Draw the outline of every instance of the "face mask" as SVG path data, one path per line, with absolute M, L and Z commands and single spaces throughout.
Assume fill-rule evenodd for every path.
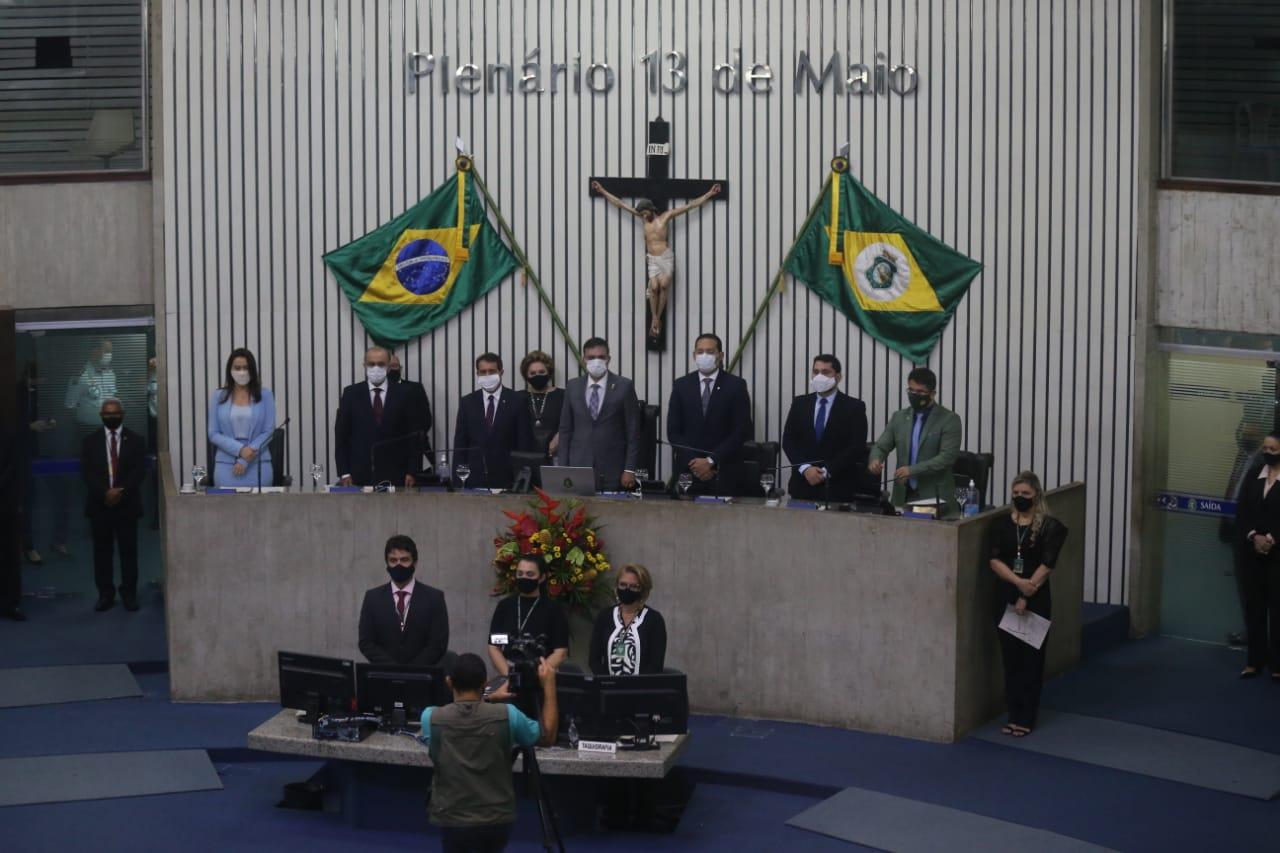
M 546 389 L 550 381 L 550 376 L 547 374 L 537 374 L 528 376 L 528 383 L 535 391 L 542 391 Z
M 832 390 L 837 383 L 835 378 L 822 374 L 816 374 L 811 377 L 810 384 L 813 391 L 819 394 L 824 394 Z
M 393 581 L 398 585 L 402 585 L 408 582 L 414 575 L 414 566 L 403 566 L 397 565 L 388 567 L 387 571 Z
M 1267 465 L 1272 467 L 1280 465 L 1280 454 L 1276 453 L 1262 453 L 1262 459 Z
M 116 430 L 122 425 L 123 417 L 118 415 L 103 415 L 101 418 L 102 422 L 107 429 Z
M 639 590 L 635 590 L 626 588 L 618 588 L 616 592 L 619 602 L 623 604 L 633 604 L 640 600 L 642 594 Z
M 389 369 L 386 373 L 391 382 L 397 382 L 401 381 L 402 371 L 398 369 Z
M 108 368 L 112 362 L 113 354 L 108 352 L 101 355 L 99 359 L 99 363 L 102 368 Z
M 930 403 L 930 397 L 928 394 L 914 393 L 909 392 L 907 395 L 910 407 L 918 412 L 922 411 L 928 407 Z
M 386 368 L 382 366 L 371 366 L 366 368 L 366 376 L 369 383 L 376 386 L 380 386 L 385 382 L 387 374 Z
M 695 355 L 695 363 L 698 371 L 704 374 L 710 374 L 716 370 L 718 360 L 717 355 L 710 353 L 699 353 Z
M 539 579 L 535 578 L 530 578 L 520 577 L 516 579 L 516 585 L 518 590 L 521 594 L 528 595 L 537 591 L 539 587 Z
M 1017 511 L 1024 513 L 1030 510 L 1034 504 L 1033 499 L 1023 496 L 1014 496 L 1012 500 L 1012 504 Z
M 251 375 L 249 371 L 245 370 L 232 370 L 231 375 L 233 380 L 237 385 L 244 386 L 248 385 L 250 383 Z
M 497 390 L 501 383 L 501 376 L 496 373 L 477 377 L 477 383 L 478 387 L 489 394 Z
M 598 379 L 604 376 L 607 371 L 607 361 L 604 359 L 597 358 L 593 359 L 588 359 L 586 363 L 586 372 L 594 379 Z

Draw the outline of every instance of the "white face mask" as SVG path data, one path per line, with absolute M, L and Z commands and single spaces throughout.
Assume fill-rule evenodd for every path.
M 594 379 L 598 379 L 604 376 L 607 371 L 607 359 L 593 358 L 586 361 L 586 372 Z
M 99 363 L 102 368 L 108 368 L 112 362 L 112 353 L 108 352 L 102 354 L 99 359 Z
M 235 383 L 240 386 L 245 386 L 249 384 L 251 379 L 250 371 L 246 370 L 233 370 L 231 373 L 232 378 Z
M 836 378 L 821 374 L 816 374 L 811 377 L 810 384 L 813 391 L 819 394 L 824 394 L 832 390 L 837 383 Z
M 492 393 L 498 389 L 501 384 L 501 376 L 498 374 L 489 374 L 477 377 L 476 383 L 479 388 L 487 393 Z
M 386 368 L 383 366 L 371 366 L 366 368 L 366 376 L 369 383 L 378 387 L 385 382 L 386 376 Z
M 699 353 L 695 355 L 695 364 L 698 370 L 704 374 L 710 374 L 716 370 L 718 362 L 718 358 L 716 354 L 710 353 Z

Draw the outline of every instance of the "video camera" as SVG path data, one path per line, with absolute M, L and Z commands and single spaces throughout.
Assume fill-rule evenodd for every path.
M 503 648 L 503 654 L 508 663 L 508 689 L 513 693 L 519 695 L 528 690 L 536 690 L 539 684 L 538 671 L 541 659 L 547 655 L 547 636 L 538 635 L 534 637 L 524 636 L 510 640 Z

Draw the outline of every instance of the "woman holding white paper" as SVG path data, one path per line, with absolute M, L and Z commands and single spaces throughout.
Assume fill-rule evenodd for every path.
M 990 527 L 990 567 L 998 578 L 996 617 L 997 625 L 1010 613 L 1014 629 L 1031 614 L 1050 621 L 1052 613 L 1049 579 L 1068 531 L 1062 523 L 1050 515 L 1039 477 L 1031 471 L 1021 471 L 1011 484 L 1012 507 L 1009 515 L 998 518 Z M 1015 737 L 1023 737 L 1032 732 L 1036 723 L 1044 674 L 1045 643 L 1035 646 L 1005 628 L 996 627 L 1003 660 L 1008 721 L 1001 731 Z

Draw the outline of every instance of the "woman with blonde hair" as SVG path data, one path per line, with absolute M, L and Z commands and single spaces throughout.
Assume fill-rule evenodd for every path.
M 997 625 L 1009 606 L 1019 613 L 1030 611 L 1050 621 L 1052 616 L 1049 580 L 1068 532 L 1066 527 L 1051 515 L 1039 477 L 1029 470 L 1020 472 L 1011 484 L 1011 513 L 996 519 L 990 529 L 990 567 L 997 577 Z M 1023 737 L 1031 733 L 1036 723 L 1043 680 L 1047 640 L 1038 649 L 1009 633 L 996 628 L 1003 659 L 1008 720 L 1002 731 L 1007 735 Z
M 666 637 L 665 623 L 660 613 L 646 605 L 653 588 L 653 580 L 648 570 L 643 565 L 627 564 L 619 570 L 616 583 L 617 605 L 599 612 L 594 625 L 589 648 L 589 666 L 595 675 L 629 675 L 662 673 L 665 665 Z
M 553 458 L 558 446 L 560 419 L 566 391 L 555 386 L 555 366 L 553 358 L 545 351 L 535 350 L 526 355 L 520 365 L 520 372 L 527 385 L 526 389 L 517 393 L 517 404 L 527 412 L 536 450 L 543 452 L 549 459 Z

